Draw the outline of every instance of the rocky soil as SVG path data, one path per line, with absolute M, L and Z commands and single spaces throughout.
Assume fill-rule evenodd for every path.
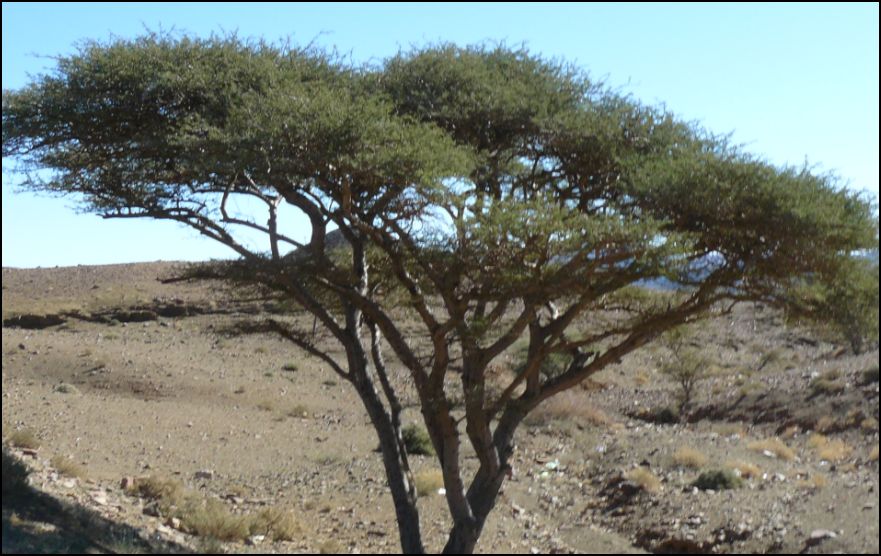
M 38 490 L 93 511 L 110 522 L 125 524 L 145 539 L 170 541 L 163 546 L 205 551 L 205 542 L 124 486 L 147 476 L 174 478 L 200 497 L 219 500 L 235 515 L 253 515 L 268 507 L 290 510 L 297 520 L 297 536 L 284 542 L 256 536 L 216 546 L 228 552 L 386 552 L 398 550 L 397 530 L 373 431 L 356 395 L 315 359 L 276 337 L 229 337 L 219 333 L 230 322 L 278 310 L 273 304 L 228 301 L 223 291 L 203 285 L 158 282 L 174 270 L 171 263 L 27 270 L 3 269 L 2 414 L 4 444 L 32 470 L 29 481 Z M 519 432 L 513 473 L 477 547 L 481 553 L 604 553 L 879 552 L 878 459 L 878 350 L 857 356 L 810 330 L 785 326 L 777 313 L 745 305 L 726 317 L 703 325 L 695 342 L 713 363 L 713 374 L 699 385 L 691 410 L 679 420 L 662 409 L 673 406 L 678 388 L 659 372 L 665 350 L 650 346 L 541 408 Z M 441 550 L 449 524 L 444 497 L 431 490 L 421 500 L 422 533 L 430 550 Z M 15 539 L 54 526 L 28 517 L 7 504 L 3 499 L 3 553 L 23 550 Z M 737 489 L 699 488 L 693 483 L 704 472 L 735 468 L 741 482 Z M 432 457 L 414 456 L 416 472 L 437 468 Z M 62 462 L 74 463 L 82 470 L 76 478 L 59 471 Z M 410 404 L 404 419 L 418 422 L 418 409 Z M 393 366 L 395 382 L 405 387 L 407 376 Z M 517 365 L 513 357 L 498 370 L 504 375 Z M 26 432 L 35 437 L 37 447 L 23 446 Z M 311 327 L 311 318 L 300 316 L 302 327 Z

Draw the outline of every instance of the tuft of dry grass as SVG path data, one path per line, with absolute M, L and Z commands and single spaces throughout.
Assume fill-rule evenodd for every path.
M 879 424 L 877 420 L 873 417 L 869 417 L 861 421 L 860 426 L 861 429 L 866 432 L 873 432 L 879 430 Z
M 877 445 L 875 446 L 874 446 L 870 453 L 868 457 L 869 461 L 878 461 L 879 457 L 879 446 Z
M 791 425 L 784 430 L 781 434 L 781 437 L 788 440 L 793 438 L 797 436 L 800 432 L 800 427 L 797 425 Z
M 721 436 L 726 437 L 737 436 L 741 438 L 745 437 L 746 431 L 742 423 L 721 423 L 712 427 L 712 431 Z
M 444 485 L 442 472 L 437 469 L 429 469 L 417 472 L 414 476 L 414 483 L 418 497 L 426 496 L 437 493 L 438 489 L 442 488 Z
M 796 484 L 797 487 L 810 490 L 817 490 L 826 487 L 828 483 L 828 480 L 826 476 L 820 473 L 816 473 L 805 479 L 799 480 Z
M 833 417 L 828 415 L 824 415 L 818 419 L 814 427 L 815 430 L 821 433 L 830 432 L 836 425 L 836 421 Z
M 77 395 L 81 394 L 80 390 L 75 386 L 69 383 L 60 383 L 54 387 L 54 391 L 57 393 Z
M 333 538 L 322 543 L 319 547 L 319 554 L 339 554 L 343 553 L 343 548 L 341 544 Z
M 844 442 L 840 440 L 827 440 L 819 444 L 814 447 L 817 452 L 817 456 L 822 460 L 830 462 L 838 462 L 844 460 L 852 453 L 853 449 Z
M 257 408 L 263 411 L 271 412 L 276 410 L 276 404 L 273 400 L 269 399 L 264 399 L 257 403 Z
M 32 429 L 22 429 L 12 433 L 9 438 L 9 441 L 12 446 L 19 448 L 37 450 L 41 444 L 35 433 Z
M 625 477 L 629 480 L 639 485 L 644 491 L 651 493 L 658 493 L 661 489 L 661 482 L 648 468 L 642 467 L 637 467 L 625 473 Z
M 604 412 L 586 401 L 583 395 L 573 391 L 565 391 L 548 399 L 528 415 L 525 421 L 527 425 L 540 426 L 552 421 L 562 421 L 606 427 L 612 424 L 612 419 Z
M 255 516 L 251 519 L 250 528 L 250 534 L 261 534 L 269 536 L 276 541 L 290 541 L 303 535 L 303 529 L 301 525 L 294 515 L 292 511 L 275 506 L 271 506 L 263 509 Z
M 786 461 L 792 461 L 795 457 L 795 452 L 776 437 L 775 438 L 767 439 L 750 442 L 747 447 L 753 451 L 763 453 L 767 452 L 777 457 Z
M 183 526 L 187 531 L 203 537 L 215 538 L 222 541 L 243 541 L 250 536 L 251 524 L 252 519 L 247 516 L 232 514 L 225 504 L 215 499 L 207 499 L 200 501 L 191 497 L 186 501 L 176 517 L 180 518 Z
M 673 455 L 673 460 L 675 464 L 683 467 L 687 467 L 695 469 L 699 469 L 707 464 L 708 458 L 701 452 L 695 449 L 688 447 L 681 447 Z
M 71 459 L 60 456 L 53 456 L 50 461 L 51 466 L 56 469 L 57 472 L 65 476 L 82 479 L 86 477 L 86 472 L 84 468 L 71 460 Z
M 762 470 L 756 465 L 748 462 L 740 461 L 730 461 L 726 463 L 726 468 L 732 469 L 738 473 L 740 477 L 747 479 L 760 479 L 762 476 Z
M 287 412 L 287 416 L 293 418 L 300 418 L 305 419 L 309 417 L 310 413 L 309 409 L 306 405 L 302 404 L 296 404 Z

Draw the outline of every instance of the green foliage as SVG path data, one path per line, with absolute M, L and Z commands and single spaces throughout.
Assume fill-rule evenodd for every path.
M 824 280 L 812 277 L 799 282 L 791 291 L 794 306 L 802 310 L 797 315 L 803 312 L 814 320 L 831 326 L 840 338 L 848 342 L 855 353 L 861 353 L 867 347 L 879 342 L 879 278 L 877 262 L 849 256 L 841 259 L 828 278 Z
M 665 336 L 664 341 L 670 350 L 671 356 L 660 368 L 661 372 L 676 383 L 680 387 L 679 402 L 680 414 L 687 410 L 691 403 L 694 392 L 699 382 L 707 378 L 710 372 L 710 360 L 691 344 L 691 337 L 694 333 L 691 328 L 681 327 L 670 332 Z
M 711 470 L 703 473 L 691 484 L 701 490 L 714 490 L 716 491 L 740 488 L 743 484 L 743 481 L 733 470 L 728 469 L 724 470 Z
M 435 455 L 435 451 L 430 438 L 426 430 L 416 424 L 412 424 L 402 428 L 402 438 L 408 454 L 429 455 Z
M 461 368 L 469 434 L 479 457 L 508 454 L 523 413 L 670 330 L 734 301 L 759 301 L 842 324 L 856 350 L 877 334 L 877 273 L 855 276 L 850 252 L 878 247 L 878 227 L 873 204 L 844 189 L 838 179 L 802 168 L 777 167 L 672 114 L 615 93 L 572 66 L 509 47 L 436 45 L 414 49 L 366 67 L 313 47 L 300 48 L 226 36 L 203 39 L 150 32 L 139 38 L 82 43 L 73 54 L 57 58 L 56 70 L 15 91 L 3 91 L 3 155 L 15 158 L 22 188 L 73 196 L 106 218 L 161 218 L 184 224 L 232 249 L 241 259 L 198 265 L 185 274 L 190 279 L 221 280 L 243 295 L 275 302 L 279 318 L 242 327 L 242 331 L 279 333 L 356 385 L 368 407 L 380 407 L 369 392 L 382 393 L 390 409 L 399 403 L 390 382 L 366 369 L 374 347 L 390 346 L 410 374 L 421 400 L 447 400 L 448 373 Z M 490 365 L 528 334 L 530 347 L 523 383 L 502 389 L 483 380 Z M 678 346 L 664 371 L 681 385 L 681 410 L 708 366 L 695 349 Z M 313 228 L 306 244 L 278 233 L 287 211 L 298 211 Z M 439 423 L 452 421 L 447 403 L 421 408 L 434 437 L 440 439 Z M 346 363 L 314 347 L 318 335 L 339 340 Z M 294 329 L 288 313 L 301 308 L 314 316 L 312 333 Z M 645 296 L 633 287 L 655 280 L 670 284 L 676 293 Z M 413 322 L 434 353 L 415 353 L 409 341 Z M 473 496 L 495 500 L 499 483 L 478 480 Z M 424 432 L 410 452 L 431 452 Z M 454 518 L 481 526 L 485 515 Z M 231 206 L 260 207 L 241 215 L 227 208 Z M 240 231 L 266 236 L 258 246 Z M 388 450 L 385 464 L 402 466 Z M 395 508 L 404 512 L 407 502 L 399 496 Z M 424 551 L 418 541 L 407 549 Z

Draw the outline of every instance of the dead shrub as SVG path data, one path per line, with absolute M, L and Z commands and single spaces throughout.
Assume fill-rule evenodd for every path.
M 295 539 L 302 535 L 303 531 L 302 527 L 291 510 L 273 506 L 262 509 L 251 521 L 250 526 L 250 533 L 267 535 L 276 541 L 290 541 Z
M 9 441 L 11 445 L 18 448 L 35 450 L 40 447 L 41 443 L 32 429 L 22 429 L 12 433 L 9 438 Z
M 740 461 L 726 463 L 725 467 L 734 471 L 741 477 L 747 479 L 758 479 L 762 478 L 762 470 L 756 465 L 748 462 Z
M 426 496 L 437 493 L 438 490 L 444 486 L 443 475 L 441 471 L 437 469 L 429 469 L 417 472 L 414 476 L 414 484 L 418 497 Z
M 673 460 L 676 465 L 689 468 L 698 469 L 706 465 L 709 459 L 704 454 L 697 450 L 689 447 L 682 447 L 673 454 Z
M 661 482 L 648 468 L 642 467 L 637 467 L 625 473 L 625 478 L 635 483 L 648 493 L 658 493 L 661 489 Z
M 82 479 L 86 476 L 86 472 L 84 468 L 71 460 L 71 459 L 60 456 L 53 456 L 50 461 L 51 466 L 59 473 L 65 476 L 69 477 Z
M 792 461 L 795 457 L 795 452 L 781 441 L 777 438 L 773 438 L 749 442 L 748 447 L 750 450 L 762 453 L 770 453 L 777 457 L 786 461 Z
M 587 402 L 584 397 L 573 391 L 565 391 L 546 400 L 541 404 L 526 417 L 525 422 L 528 426 L 541 426 L 553 421 L 559 421 L 598 426 L 608 426 L 613 422 L 606 413 Z

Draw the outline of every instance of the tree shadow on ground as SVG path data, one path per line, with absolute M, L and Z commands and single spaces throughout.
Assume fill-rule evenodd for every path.
M 26 483 L 27 468 L 4 448 L 2 452 L 3 485 L 2 502 L 2 554 L 13 554 L 81 553 L 90 554 L 167 553 L 193 553 L 185 547 L 169 542 L 157 540 L 148 541 L 141 538 L 137 529 L 128 525 L 114 522 L 85 507 L 59 499 L 35 489 Z

